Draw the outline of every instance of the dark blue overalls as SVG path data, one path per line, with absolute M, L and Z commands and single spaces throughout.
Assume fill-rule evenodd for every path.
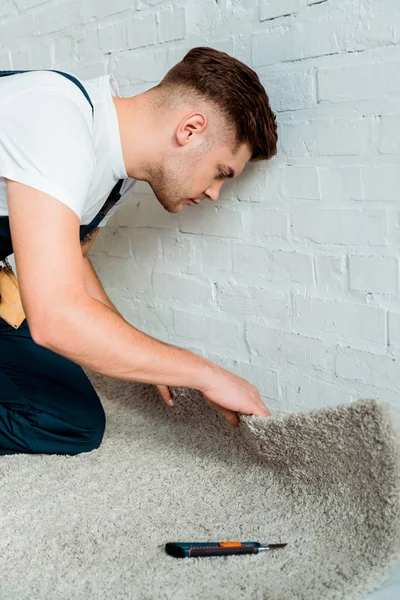
M 105 430 L 106 418 L 100 399 L 80 365 L 52 351 L 35 343 L 31 336 L 26 318 L 16 330 L 0 317 L 0 455 L 23 453 L 37 453 L 74 455 L 83 452 L 88 452 L 100 446 Z M 120 197 L 120 190 L 124 180 L 119 180 L 102 208 L 90 224 L 80 226 L 80 240 L 97 227 L 108 211 Z M 8 217 L 0 217 L 0 260 L 13 253 L 13 249 Z M 82 91 L 94 110 L 90 97 L 78 79 L 67 73 L 55 71 L 73 81 Z M 0 77 L 21 73 L 27 71 L 0 71 Z

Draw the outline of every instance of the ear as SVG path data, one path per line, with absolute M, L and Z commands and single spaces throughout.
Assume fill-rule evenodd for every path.
M 176 129 L 176 138 L 179 145 L 183 146 L 189 143 L 193 144 L 197 142 L 201 143 L 203 136 L 208 124 L 207 116 L 200 112 L 193 112 L 184 117 Z

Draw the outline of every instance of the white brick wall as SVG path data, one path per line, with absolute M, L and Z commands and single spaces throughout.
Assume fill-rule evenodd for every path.
M 124 0 L 3 0 L 0 4 L 0 68 L 66 68 L 85 78 L 114 72 L 124 96 L 140 93 L 155 84 L 192 47 L 205 44 L 228 52 L 255 68 L 264 84 L 279 121 L 279 154 L 267 163 L 249 165 L 240 179 L 227 183 L 216 206 L 188 207 L 175 216 L 164 211 L 145 182 L 138 185 L 131 203 L 118 210 L 89 253 L 110 297 L 133 325 L 155 337 L 194 351 L 256 383 L 267 405 L 276 410 L 299 410 L 369 397 L 387 400 L 399 411 L 400 373 L 400 301 L 399 278 L 400 212 L 400 3 L 396 0 Z

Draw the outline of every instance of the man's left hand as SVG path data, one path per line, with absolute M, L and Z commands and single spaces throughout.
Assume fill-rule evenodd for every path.
M 162 385 L 156 385 L 157 388 L 160 393 L 162 398 L 165 402 L 167 404 L 170 406 L 175 406 L 174 402 L 173 402 L 171 393 L 168 386 Z

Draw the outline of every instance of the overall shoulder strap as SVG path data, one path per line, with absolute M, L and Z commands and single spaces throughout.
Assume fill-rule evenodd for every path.
M 94 108 L 89 95 L 87 91 L 80 81 L 74 76 L 68 73 L 56 70 L 48 69 L 42 69 L 44 70 L 58 73 L 62 75 L 77 85 L 84 95 L 88 101 L 92 109 L 92 114 L 94 118 Z M 34 69 L 30 70 L 24 70 L 4 71 L 0 71 L 0 77 L 2 77 L 20 73 L 23 73 L 43 70 L 41 69 Z
M 0 77 L 3 77 L 20 73 L 43 70 L 55 72 L 62 75 L 67 78 L 78 86 L 88 101 L 92 109 L 92 115 L 94 118 L 94 108 L 89 95 L 87 91 L 80 81 L 74 76 L 68 73 L 61 71 L 49 69 L 33 69 L 31 70 L 26 70 L 0 71 Z M 120 179 L 115 185 L 103 206 L 96 217 L 96 219 L 103 218 L 115 203 L 120 199 L 121 195 L 120 191 L 123 183 L 124 183 L 124 179 Z M 90 228 L 90 225 L 86 226 L 80 226 L 85 228 Z

